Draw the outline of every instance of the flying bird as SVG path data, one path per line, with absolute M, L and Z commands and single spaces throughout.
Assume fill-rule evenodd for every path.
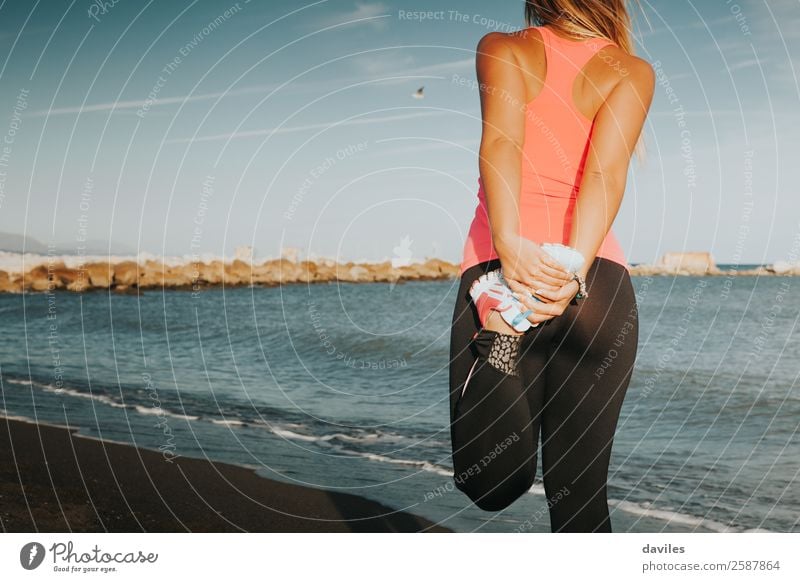
M 412 97 L 416 99 L 423 99 L 424 97 L 424 86 L 419 88 L 416 92 L 412 94 Z

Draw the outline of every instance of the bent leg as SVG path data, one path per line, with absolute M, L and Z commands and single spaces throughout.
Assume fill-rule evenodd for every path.
M 482 273 L 497 267 L 488 262 L 465 272 L 461 282 L 451 338 L 450 386 L 451 390 L 451 436 L 453 452 L 454 477 L 457 487 L 471 498 L 479 508 L 490 511 L 504 509 L 530 488 L 535 477 L 538 428 L 532 421 L 524 387 L 516 368 L 520 334 L 509 334 L 481 327 L 477 311 L 468 294 L 470 284 Z
M 499 267 L 501 263 L 497 260 L 482 263 L 466 270 L 462 275 L 456 296 L 450 334 L 449 389 L 449 398 L 450 422 L 453 422 L 455 406 L 464 383 L 475 361 L 475 354 L 471 346 L 471 341 L 481 328 L 477 312 L 472 303 L 469 291 L 471 284 L 481 275 Z
M 632 373 L 638 345 L 638 314 L 634 290 L 628 273 L 624 266 L 604 258 L 596 258 L 587 276 L 588 298 L 582 302 L 570 304 L 562 316 L 551 346 L 552 354 L 546 369 L 547 386 L 542 423 L 542 452 L 544 485 L 548 499 L 559 499 L 550 506 L 551 528 L 553 532 L 611 532 L 611 524 L 608 509 L 606 488 L 612 445 L 620 411 Z

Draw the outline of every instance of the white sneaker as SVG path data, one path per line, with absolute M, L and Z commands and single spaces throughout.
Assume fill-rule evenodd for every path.
M 496 310 L 507 323 L 518 332 L 523 332 L 538 325 L 530 322 L 527 318 L 533 312 L 525 307 L 513 294 L 502 275 L 501 270 L 497 269 L 484 274 L 474 281 L 470 288 L 470 295 L 480 313 L 490 310 Z

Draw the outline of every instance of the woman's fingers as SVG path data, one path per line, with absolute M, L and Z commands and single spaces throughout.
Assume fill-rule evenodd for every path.
M 533 307 L 531 307 L 537 315 L 546 315 L 555 316 L 559 315 L 563 313 L 563 309 L 558 305 L 554 303 L 539 302 L 533 299 L 528 300 L 533 303 Z
M 534 295 L 539 298 L 550 301 L 557 301 L 559 296 L 559 290 L 554 291 L 549 289 L 540 288 L 534 291 Z
M 546 288 L 554 291 L 558 289 L 564 284 L 563 280 L 548 276 L 537 271 L 528 271 L 515 276 L 513 274 L 505 276 L 516 280 L 522 284 L 527 286 L 530 290 L 541 288 Z
M 511 290 L 517 294 L 524 295 L 529 294 L 528 287 L 515 279 L 506 276 L 505 279 L 507 284 Z
M 545 317 L 541 321 L 560 314 L 564 311 L 557 305 L 544 301 L 540 301 L 530 295 L 525 287 L 514 281 L 509 281 L 509 286 L 513 291 L 516 298 L 522 303 L 525 308 L 534 312 L 534 315 L 529 316 L 530 320 L 536 322 L 534 316 Z
M 538 280 L 542 283 L 556 287 L 560 287 L 573 278 L 573 274 L 564 269 L 560 265 L 554 267 L 542 262 L 534 269 L 523 271 L 518 278 L 524 282 L 529 279 L 534 279 Z
M 556 302 L 572 298 L 577 292 L 579 288 L 578 283 L 572 280 L 570 282 L 564 285 L 555 291 L 547 289 L 538 289 L 535 294 L 540 297 Z
M 515 292 L 514 294 L 524 307 L 532 312 L 528 315 L 527 319 L 535 324 L 544 322 L 555 317 L 542 312 L 545 303 L 535 300 L 524 292 Z
M 542 273 L 556 280 L 562 284 L 572 279 L 572 274 L 565 270 L 559 263 L 551 264 L 555 261 L 551 259 L 549 260 L 553 262 L 544 262 L 541 267 Z
M 528 287 L 513 279 L 506 279 L 508 285 L 514 294 L 514 295 L 523 305 L 527 309 L 533 310 L 535 314 L 539 310 L 538 306 L 543 305 L 543 302 L 538 300 L 531 296 Z
M 531 301 L 538 302 L 535 297 L 530 296 L 537 290 L 542 290 L 546 289 L 552 292 L 558 291 L 559 287 L 542 284 L 541 282 L 535 280 L 529 285 L 517 280 L 506 277 L 509 288 L 516 293 L 518 293 Z M 542 298 L 541 301 L 549 301 L 546 299 Z
M 562 287 L 567 281 L 561 278 L 551 276 L 545 273 L 541 273 L 536 277 L 540 282 L 545 284 L 541 286 L 548 287 L 553 290 L 556 290 Z
M 564 285 L 552 285 L 543 283 L 538 280 L 532 280 L 528 283 L 506 276 L 505 278 L 512 290 L 526 296 L 535 295 L 540 301 L 545 302 L 551 301 L 550 297 L 562 289 Z

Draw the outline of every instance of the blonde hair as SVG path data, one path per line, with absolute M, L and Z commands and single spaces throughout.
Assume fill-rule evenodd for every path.
M 525 17 L 528 26 L 548 26 L 568 36 L 584 38 L 605 38 L 612 41 L 628 54 L 634 54 L 634 49 L 631 31 L 631 21 L 626 0 L 526 0 Z
M 632 31 L 632 23 L 626 0 L 526 0 L 525 17 L 527 26 L 547 26 L 569 37 L 588 38 L 603 38 L 611 40 L 621 49 L 631 55 L 635 55 Z M 646 158 L 646 152 L 643 133 L 635 145 L 634 154 L 640 163 Z

